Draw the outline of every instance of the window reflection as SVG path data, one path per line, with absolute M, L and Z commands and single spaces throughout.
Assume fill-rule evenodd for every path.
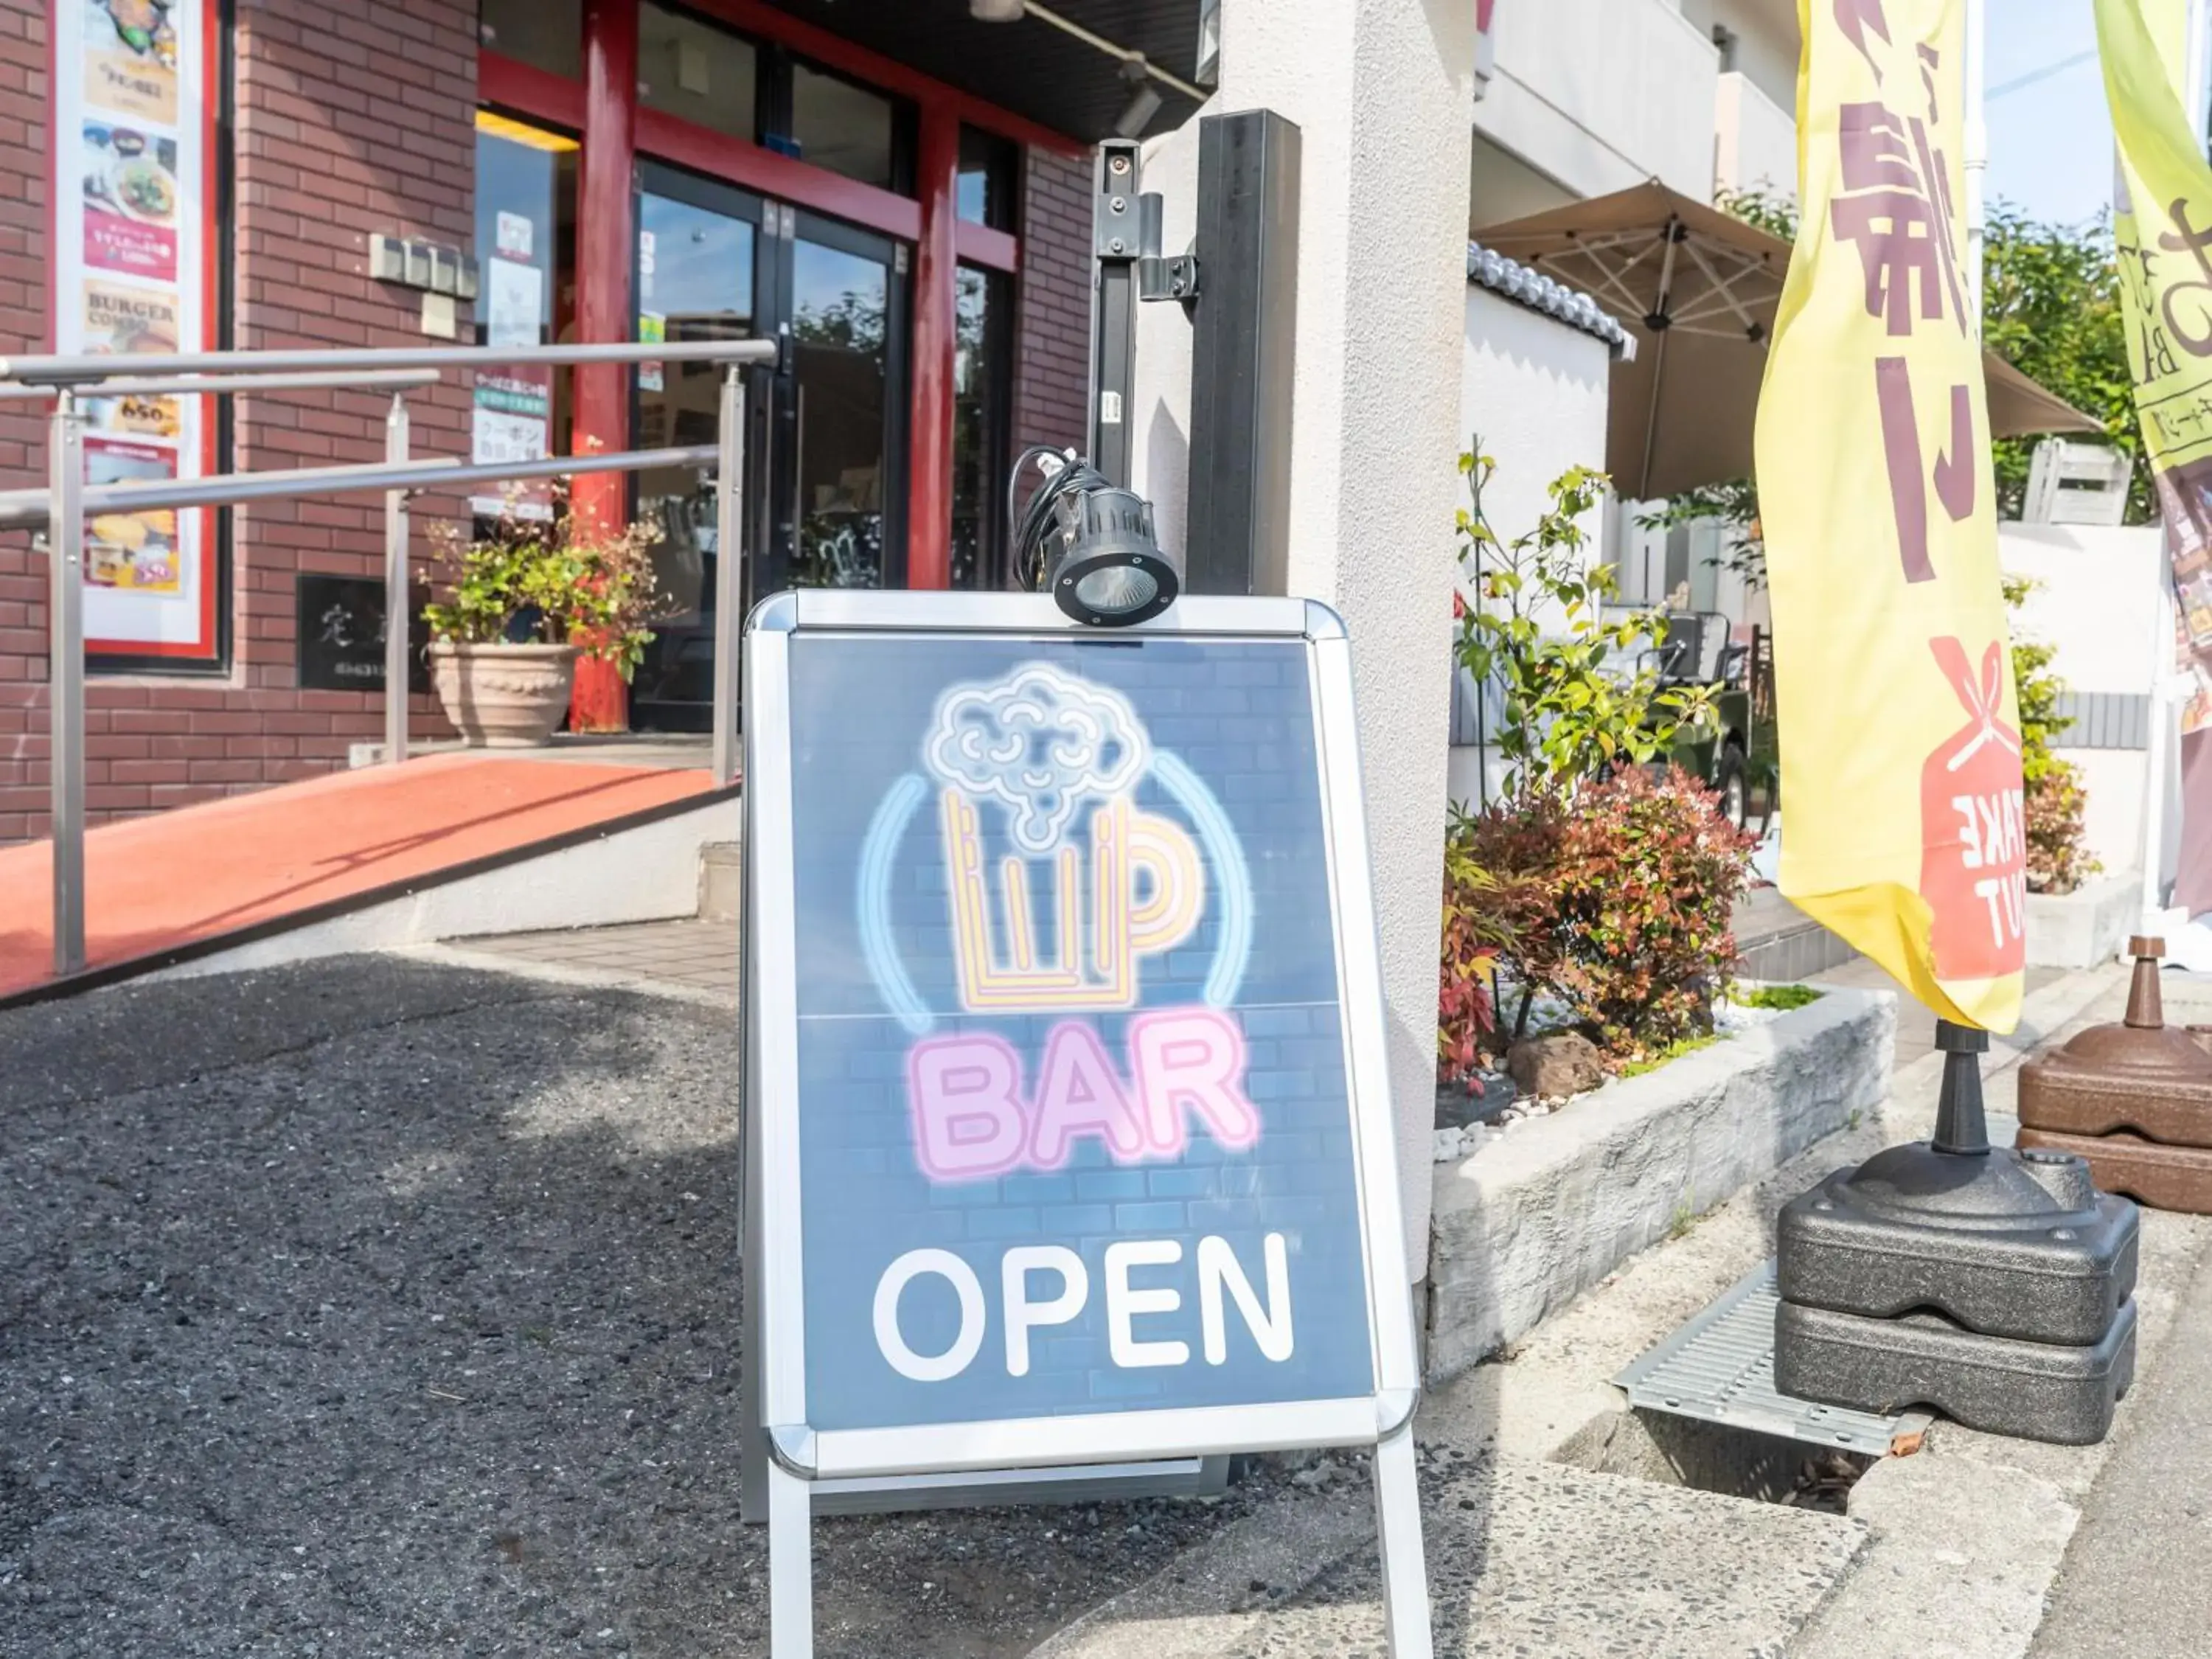
M 481 0 L 478 25 L 480 43 L 485 48 L 548 73 L 574 78 L 581 74 L 581 0 Z
M 562 276 L 572 267 L 574 141 L 491 112 L 477 112 L 475 248 L 481 275 L 476 316 L 479 343 L 495 347 L 532 347 L 551 341 L 564 320 Z M 504 364 L 476 375 L 471 390 L 471 459 L 479 463 L 535 459 L 556 452 L 565 407 L 565 382 L 556 388 L 555 370 L 538 365 Z M 510 511 L 531 518 L 550 518 L 553 497 L 550 481 L 478 484 L 470 497 L 472 513 L 488 518 Z
M 800 64 L 792 65 L 792 137 L 802 159 L 859 181 L 888 190 L 898 187 L 895 159 L 897 108 L 888 97 Z
M 641 103 L 648 107 L 749 142 L 757 137 L 757 64 L 753 44 L 697 19 L 647 0 L 639 9 L 639 82 Z
M 951 586 L 963 589 L 994 589 L 1005 586 L 1002 493 L 1006 471 L 1006 340 L 1011 313 L 1004 276 L 962 266 L 957 278 L 955 391 L 952 468 Z
M 792 580 L 800 586 L 877 588 L 884 585 L 885 420 L 888 363 L 887 319 L 890 271 L 881 261 L 801 239 L 793 246 L 793 332 L 796 351 L 798 540 Z
M 1014 182 L 1018 150 L 1011 142 L 971 127 L 963 126 L 959 133 L 957 209 L 960 219 L 1011 232 L 1014 227 Z
M 755 333 L 755 225 L 744 219 L 648 191 L 640 194 L 637 279 L 639 338 L 676 342 L 744 339 Z M 656 581 L 671 612 L 639 668 L 634 695 L 639 704 L 704 703 L 710 696 L 719 554 L 714 495 L 707 469 L 684 467 L 639 473 L 639 513 L 659 525 L 663 537 L 653 553 Z M 642 449 L 714 444 L 718 435 L 720 372 L 713 363 L 672 362 L 643 366 L 636 374 L 635 443 Z M 664 712 L 654 710 L 647 718 L 664 724 Z

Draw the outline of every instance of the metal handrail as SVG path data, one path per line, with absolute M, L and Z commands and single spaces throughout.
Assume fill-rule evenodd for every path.
M 86 392 L 94 397 L 227 395 L 242 392 L 326 389 L 384 389 L 426 386 L 438 383 L 441 376 L 434 368 L 287 374 L 210 375 L 104 380 Z M 15 401 L 53 398 L 63 389 L 63 383 L 0 384 L 0 400 Z
M 732 781 L 736 769 L 737 611 L 742 595 L 742 365 L 775 362 L 781 348 L 769 340 L 488 348 L 464 347 L 180 354 L 142 356 L 51 356 L 0 359 L 0 398 L 51 398 L 48 489 L 0 492 L 0 530 L 47 525 L 50 563 L 50 743 L 55 974 L 60 977 L 84 968 L 85 682 L 83 615 L 84 540 L 87 514 L 225 506 L 312 495 L 381 489 L 386 495 L 386 762 L 400 763 L 407 756 L 409 538 L 406 502 L 411 491 L 478 483 L 710 464 L 714 466 L 721 586 L 714 679 L 712 773 L 718 786 Z M 495 463 L 410 458 L 406 390 L 434 382 L 444 369 L 657 362 L 672 360 L 722 363 L 717 444 Z M 392 388 L 384 462 L 93 486 L 85 483 L 83 398 L 125 395 L 220 395 L 336 386 Z
M 586 366 L 680 361 L 767 364 L 775 361 L 780 349 L 775 340 L 562 344 L 522 347 L 448 347 L 245 350 L 118 356 L 93 354 L 47 355 L 0 358 L 0 380 L 52 386 L 88 384 L 115 378 L 202 374 L 427 368 L 437 370 L 515 366 Z
M 87 487 L 80 495 L 81 506 L 88 513 L 119 513 L 224 506 L 325 494 L 435 489 L 476 483 L 558 477 L 574 473 L 711 465 L 719 458 L 715 446 L 691 446 L 500 463 L 463 463 L 453 458 L 423 458 L 402 467 L 387 461 L 186 480 L 137 481 Z M 0 532 L 44 525 L 50 514 L 50 492 L 41 490 L 0 494 Z

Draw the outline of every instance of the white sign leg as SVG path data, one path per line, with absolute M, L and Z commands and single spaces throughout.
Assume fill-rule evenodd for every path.
M 1391 1659 L 1433 1659 L 1432 1635 L 1424 1555 L 1423 1534 L 1413 1435 L 1410 1423 L 1379 1443 L 1373 1457 L 1387 1639 Z
M 771 1459 L 768 1466 L 769 1548 L 771 1659 L 811 1659 L 813 1652 L 811 1555 L 811 1501 L 808 1486 Z

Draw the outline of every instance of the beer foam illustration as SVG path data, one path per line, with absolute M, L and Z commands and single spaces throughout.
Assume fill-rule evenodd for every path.
M 940 698 L 923 756 L 929 769 L 943 783 L 1006 807 L 1012 842 L 1026 855 L 1047 855 L 1062 844 L 1083 801 L 1111 799 L 1130 789 L 1150 765 L 1147 739 L 1130 703 L 1117 691 L 1070 678 L 1044 665 L 1030 663 L 996 684 L 952 687 Z

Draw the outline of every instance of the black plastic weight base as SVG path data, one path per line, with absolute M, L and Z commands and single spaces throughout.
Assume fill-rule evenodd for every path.
M 2094 1191 L 2087 1164 L 2068 1152 L 1999 1149 L 1976 1155 L 1944 1152 L 1923 1142 L 1889 1148 L 1856 1168 L 1837 1171 L 1784 1207 L 1777 1224 L 1778 1288 L 1784 1303 L 1879 1320 L 1930 1310 L 1970 1334 L 2042 1344 L 2087 1346 L 2100 1342 L 2135 1286 L 2141 1219 L 2133 1203 Z
M 1884 1415 L 1917 1407 L 1930 1407 L 1969 1427 L 1992 1433 L 2063 1444 L 2093 1444 L 2108 1433 L 2118 1401 L 2132 1382 L 2136 1346 L 2136 1309 L 2132 1300 L 2123 1303 L 2101 1340 L 2087 1346 L 2066 1346 L 1976 1334 L 1924 1315 L 1899 1319 L 1873 1318 L 1783 1303 L 1776 1317 L 1775 1382 L 1782 1394 Z

